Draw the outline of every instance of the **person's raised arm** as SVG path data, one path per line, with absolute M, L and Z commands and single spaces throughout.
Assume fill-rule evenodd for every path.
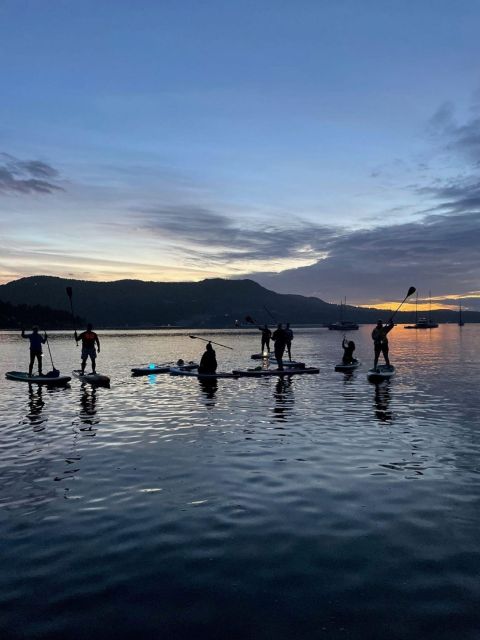
M 25 330 L 26 329 L 22 328 L 21 333 L 21 337 L 27 339 L 30 337 L 25 334 Z

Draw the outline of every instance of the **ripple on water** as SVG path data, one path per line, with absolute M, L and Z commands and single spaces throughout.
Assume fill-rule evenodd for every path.
M 339 337 L 320 329 L 296 331 L 295 355 L 320 367 L 320 375 L 278 380 L 221 380 L 206 386 L 195 379 L 164 376 L 130 377 L 128 367 L 141 361 L 161 360 L 198 357 L 198 347 L 183 332 L 104 332 L 101 363 L 109 363 L 111 389 L 93 389 L 73 381 L 68 389 L 30 388 L 1 379 L 0 514 L 2 525 L 0 604 L 6 613 L 0 623 L 2 637 L 72 638 L 111 637 L 184 637 L 367 638 L 477 638 L 480 555 L 478 548 L 480 444 L 477 393 L 460 375 L 468 359 L 472 382 L 478 377 L 480 365 L 468 355 L 480 342 L 480 332 L 473 326 L 460 338 L 457 326 L 443 327 L 425 336 L 397 329 L 391 341 L 398 373 L 390 383 L 375 386 L 366 382 L 366 364 L 350 377 L 332 371 L 339 352 Z M 248 363 L 257 333 L 222 333 L 216 340 L 233 343 L 236 352 L 216 352 L 224 370 Z M 21 362 L 25 347 L 14 334 L 0 334 L 5 362 Z M 61 370 L 72 369 L 71 339 L 59 334 L 51 341 Z M 368 326 L 356 333 L 357 350 L 367 364 L 371 350 Z M 469 353 L 461 346 L 468 339 Z

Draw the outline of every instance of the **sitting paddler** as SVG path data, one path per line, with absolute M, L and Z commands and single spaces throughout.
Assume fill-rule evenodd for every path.
M 84 375 L 87 359 L 90 357 L 92 368 L 92 373 L 96 374 L 96 361 L 97 351 L 95 347 L 98 347 L 98 353 L 100 353 L 100 342 L 97 334 L 93 330 L 93 326 L 89 323 L 86 330 L 78 335 L 75 330 L 74 336 L 77 343 L 81 341 L 82 342 L 81 363 L 81 371 Z
M 263 327 L 258 327 L 259 331 L 261 331 L 261 351 L 262 355 L 267 356 L 270 352 L 270 340 L 273 334 L 266 323 Z
M 277 361 L 277 367 L 279 370 L 283 370 L 283 357 L 285 349 L 287 345 L 288 339 L 288 335 L 286 331 L 283 327 L 280 322 L 272 336 L 272 338 L 275 344 L 274 349 L 275 357 Z
M 356 346 L 354 341 L 350 340 L 347 340 L 345 336 L 342 342 L 343 351 L 344 351 L 342 359 L 342 364 L 346 365 L 350 365 L 356 362 L 356 360 L 353 356 Z
M 387 366 L 390 367 L 388 338 L 387 335 L 394 327 L 394 323 L 390 321 L 384 325 L 382 320 L 378 320 L 376 326 L 373 330 L 371 335 L 374 342 L 374 369 L 377 369 L 378 361 L 380 354 L 383 354 Z
M 215 374 L 217 367 L 216 354 L 210 342 L 208 342 L 206 346 L 206 350 L 202 356 L 198 370 L 198 374 Z
M 40 335 L 38 326 L 33 326 L 31 334 L 25 334 L 25 330 L 22 329 L 21 337 L 30 340 L 30 353 L 29 372 L 29 376 L 32 376 L 33 368 L 36 359 L 37 360 L 38 366 L 38 375 L 42 377 L 42 360 L 43 352 L 42 345 L 47 342 L 47 335 L 45 332 L 43 337 Z

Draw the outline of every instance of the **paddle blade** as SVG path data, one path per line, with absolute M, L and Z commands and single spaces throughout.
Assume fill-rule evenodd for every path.
M 251 324 L 255 324 L 255 323 L 252 317 L 248 315 L 245 318 L 245 320 L 246 322 Z
M 416 292 L 416 288 L 412 286 L 411 286 L 408 291 L 407 296 L 408 297 L 410 297 L 412 295 Z
M 189 338 L 193 339 L 197 339 L 197 337 L 192 335 L 189 335 Z
M 68 286 L 66 288 L 67 297 L 68 296 L 71 301 L 72 297 L 73 292 L 72 287 Z

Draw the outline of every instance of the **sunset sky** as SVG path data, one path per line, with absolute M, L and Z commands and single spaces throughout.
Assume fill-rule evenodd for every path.
M 480 37 L 480 4 L 475 1 L 322 1 L 133 1 L 5 0 L 0 4 L 0 282 L 38 273 L 88 279 L 198 280 L 207 277 L 250 277 L 277 291 L 316 295 L 333 303 L 347 295 L 348 303 L 379 304 L 402 298 L 409 285 L 416 285 L 423 300 L 431 289 L 434 306 L 459 304 L 480 311 Z

